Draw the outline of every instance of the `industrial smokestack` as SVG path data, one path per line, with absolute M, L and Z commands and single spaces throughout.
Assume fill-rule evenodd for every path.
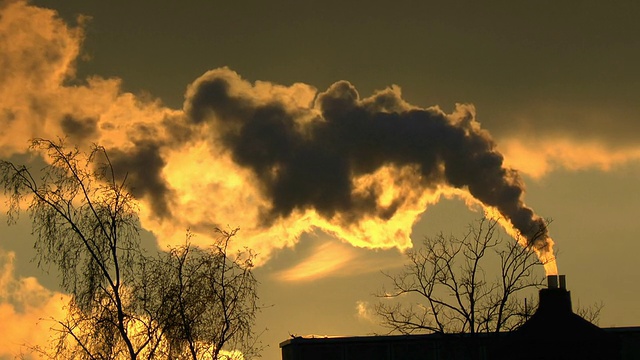
M 566 288 L 566 277 L 562 275 L 551 275 L 547 277 L 548 287 L 540 289 L 538 309 L 514 334 L 514 338 L 509 341 L 510 356 L 518 352 L 517 358 L 525 360 L 543 359 L 556 360 L 579 359 L 608 359 L 615 358 L 615 354 L 610 352 L 612 344 L 610 337 L 601 329 L 573 312 L 570 293 Z M 522 352 L 521 349 L 531 344 L 532 339 L 540 339 L 543 346 L 544 353 L 536 352 Z
M 565 275 L 547 275 L 547 289 L 540 289 L 539 310 L 544 312 L 559 313 L 572 313 L 572 308 L 571 303 L 570 292 L 566 290 L 566 279 Z
M 566 290 L 566 276 L 564 275 L 547 275 L 547 288 L 550 289 L 557 289 L 557 288 L 561 289 Z

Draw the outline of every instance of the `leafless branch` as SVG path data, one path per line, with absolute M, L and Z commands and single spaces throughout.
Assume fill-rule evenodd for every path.
M 441 233 L 434 237 L 425 238 L 421 247 L 407 252 L 409 263 L 398 274 L 384 274 L 391 283 L 391 291 L 384 290 L 376 295 L 381 299 L 375 310 L 382 320 L 382 324 L 392 331 L 407 334 L 417 332 L 496 332 L 511 328 L 519 321 L 519 302 L 514 301 L 517 294 L 523 290 L 540 286 L 542 278 L 535 275 L 540 264 L 531 248 L 521 246 L 515 241 L 503 241 L 498 232 L 498 224 L 496 220 L 483 218 L 471 225 L 461 237 L 446 237 Z M 489 280 L 487 269 L 492 267 L 500 270 L 495 280 Z

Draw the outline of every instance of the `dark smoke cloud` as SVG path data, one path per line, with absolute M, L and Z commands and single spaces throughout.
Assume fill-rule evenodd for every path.
M 276 218 L 289 216 L 294 210 L 314 209 L 328 220 L 357 221 L 371 215 L 386 219 L 394 214 L 399 204 L 406 200 L 401 195 L 389 206 L 381 208 L 375 201 L 382 191 L 374 186 L 364 193 L 354 193 L 352 178 L 372 173 L 384 166 L 414 166 L 419 172 L 422 189 L 429 189 L 441 184 L 468 189 L 471 195 L 486 205 L 496 207 L 521 233 L 529 238 L 542 227 L 542 222 L 522 201 L 523 185 L 517 172 L 503 167 L 503 159 L 487 131 L 480 129 L 471 110 L 460 107 L 457 115 L 447 115 L 436 108 L 423 109 L 410 106 L 402 100 L 398 92 L 388 89 L 362 101 L 355 88 L 346 81 L 337 82 L 315 99 L 316 118 L 311 121 L 300 120 L 313 112 L 309 109 L 294 108 L 275 98 L 267 101 L 252 98 L 251 92 L 235 90 L 241 80 L 230 75 L 228 70 L 209 73 L 195 82 L 185 105 L 187 116 L 193 124 L 211 123 L 216 132 L 214 136 L 231 154 L 236 163 L 253 171 L 264 193 L 271 201 L 271 207 L 262 219 L 267 225 Z
M 166 165 L 161 155 L 161 145 L 155 142 L 149 141 L 140 141 L 135 143 L 135 147 L 127 151 L 116 148 L 107 150 L 114 169 L 115 173 L 122 177 L 126 176 L 126 186 L 133 196 L 139 199 L 146 198 L 149 200 L 153 213 L 160 218 L 168 218 L 171 214 L 170 204 L 172 197 L 172 192 L 162 175 L 162 169 Z
M 78 119 L 70 115 L 65 115 L 60 122 L 63 133 L 71 138 L 76 141 L 81 140 L 87 141 L 85 139 L 91 138 L 97 134 L 97 125 L 98 121 L 94 118 L 90 118 Z

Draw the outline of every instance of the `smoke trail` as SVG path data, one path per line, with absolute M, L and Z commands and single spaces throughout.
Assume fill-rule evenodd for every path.
M 260 216 L 264 226 L 269 226 L 278 219 L 286 218 L 296 211 L 314 210 L 325 220 L 345 226 L 373 216 L 383 220 L 393 217 L 401 204 L 411 201 L 406 194 L 397 194 L 384 206 L 380 200 L 384 190 L 379 183 L 371 183 L 363 190 L 357 188 L 356 179 L 373 174 L 386 167 L 415 169 L 420 192 L 444 185 L 466 190 L 487 207 L 495 207 L 518 231 L 543 252 L 549 251 L 551 244 L 543 220 L 523 203 L 524 185 L 517 171 L 503 167 L 503 159 L 490 135 L 475 119 L 473 107 L 459 105 L 455 113 L 448 116 L 437 108 L 419 108 L 411 106 L 403 100 L 397 87 L 383 91 L 363 100 L 353 86 L 345 81 L 336 82 L 325 92 L 318 94 L 312 106 L 292 106 L 277 97 L 262 97 L 236 74 L 227 69 L 219 69 L 206 74 L 192 84 L 184 107 L 189 121 L 196 126 L 209 125 L 212 136 L 231 154 L 233 161 L 253 172 L 262 192 L 270 200 L 270 207 Z
M 405 102 L 396 86 L 363 99 L 348 81 L 337 82 L 322 94 L 309 85 L 297 84 L 287 87 L 260 81 L 251 84 L 227 68 L 210 71 L 194 81 L 188 90 L 183 111 L 166 108 L 162 103 L 121 91 L 121 80 L 94 76 L 77 82 L 74 65 L 84 36 L 81 27 L 69 27 L 53 11 L 38 9 L 20 1 L 7 3 L 0 18 L 0 56 L 0 95 L 0 155 L 5 156 L 25 152 L 29 137 L 66 138 L 68 144 L 86 148 L 93 143 L 105 146 L 117 171 L 127 175 L 129 190 L 140 200 L 142 227 L 155 233 L 161 245 L 182 241 L 186 227 L 200 234 L 204 245 L 213 226 L 241 226 L 246 243 L 267 259 L 273 250 L 294 244 L 301 234 L 320 229 L 355 246 L 374 248 L 409 248 L 411 227 L 425 208 L 455 188 L 499 212 L 531 242 L 535 233 L 542 233 L 535 246 L 548 253 L 552 244 L 540 219 L 523 202 L 523 184 L 517 172 L 506 167 L 490 136 L 475 119 L 473 107 L 460 105 L 452 115 L 435 108 L 417 108 Z

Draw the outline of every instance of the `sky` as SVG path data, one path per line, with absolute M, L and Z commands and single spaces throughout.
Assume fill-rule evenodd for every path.
M 640 155 L 640 38 L 640 4 L 633 1 L 604 2 L 496 1 L 486 4 L 470 1 L 345 2 L 341 1 L 147 1 L 4 1 L 0 5 L 0 158 L 37 164 L 39 160 L 26 154 L 30 137 L 63 138 L 82 149 L 95 142 L 106 147 L 118 168 L 128 172 L 132 192 L 139 201 L 145 241 L 161 248 L 182 241 L 187 227 L 196 234 L 194 242 L 206 246 L 215 227 L 240 227 L 237 246 L 249 246 L 259 254 L 255 273 L 260 283 L 259 294 L 265 306 L 257 321 L 266 360 L 279 359 L 278 343 L 293 335 L 363 335 L 386 332 L 371 311 L 375 293 L 386 283 L 381 271 L 396 272 L 406 263 L 403 252 L 438 232 L 459 234 L 486 209 L 497 209 L 522 229 L 543 219 L 553 219 L 548 234 L 554 240 L 559 272 L 566 275 L 574 306 L 603 302 L 600 326 L 640 325 L 638 255 Z M 66 296 L 58 290 L 55 272 L 45 273 L 31 262 L 33 241 L 27 216 L 10 228 L 3 213 L 0 228 L 0 314 L 18 327 L 0 328 L 0 360 L 21 352 L 20 344 L 46 342 L 47 325 L 37 319 L 61 313 Z M 546 251 L 550 240 L 539 246 Z

